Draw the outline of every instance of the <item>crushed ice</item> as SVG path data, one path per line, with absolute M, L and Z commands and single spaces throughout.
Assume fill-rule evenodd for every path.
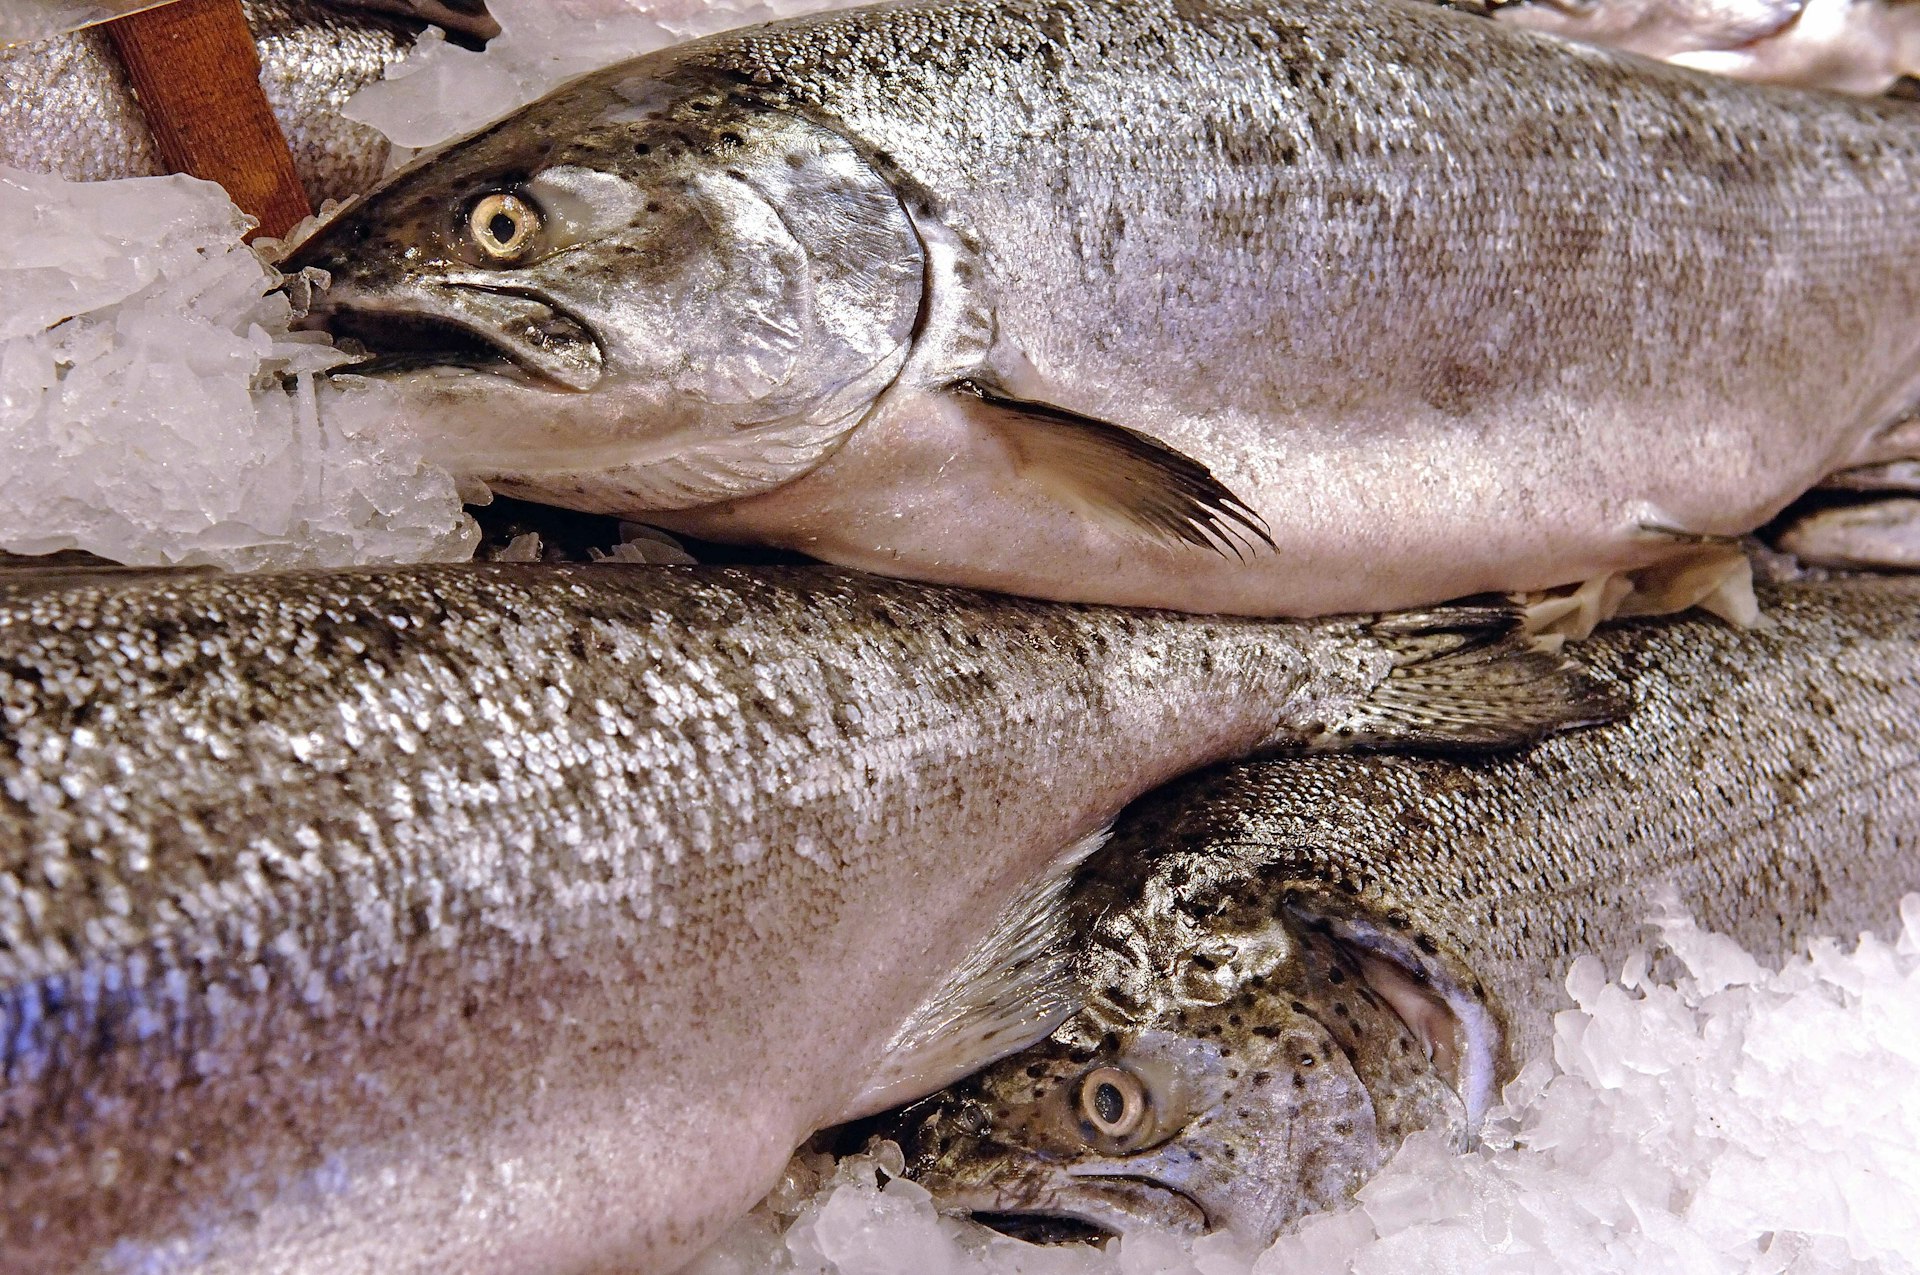
M 410 454 L 383 388 L 362 382 L 351 390 L 315 376 L 344 357 L 323 341 L 287 332 L 292 310 L 275 274 L 240 239 L 247 225 L 217 185 L 183 176 L 88 183 L 0 168 L 0 222 L 10 229 L 0 256 L 0 550 L 29 555 L 73 548 L 135 564 L 193 563 L 248 568 L 467 558 L 477 538 L 449 477 Z
M 1535 1058 L 1508 1087 L 1475 1152 L 1453 1155 L 1440 1138 L 1416 1134 L 1347 1210 L 1312 1218 L 1261 1255 L 1243 1254 L 1224 1236 L 1189 1241 L 1153 1234 L 1093 1246 L 1032 1247 L 938 1213 L 924 1190 L 898 1176 L 899 1152 L 889 1143 L 835 1165 L 828 1156 L 797 1156 L 782 1187 L 692 1267 L 692 1275 L 805 1272 L 809 1275 L 989 1275 L 1332 1275 L 1607 1272 L 1766 1275 L 1920 1271 L 1920 896 L 1905 898 L 1897 942 L 1866 936 L 1852 949 L 1821 939 L 1776 971 L 1671 909 L 1657 920 L 1658 944 L 1631 957 L 1613 978 L 1592 956 L 1575 962 L 1565 982 L 1573 1007 L 1556 1015 L 1551 1058 Z
M 72 548 L 135 564 L 210 564 L 239 569 L 465 559 L 478 538 L 449 476 L 422 463 L 391 400 L 378 384 L 318 377 L 343 357 L 322 339 L 287 332 L 292 312 L 274 273 L 240 242 L 245 223 L 217 187 L 182 176 L 85 184 L 0 169 L 0 215 L 10 232 L 0 251 L 0 552 L 33 554 Z M 824 6 L 811 0 L 492 0 L 506 33 L 481 54 L 452 47 L 430 32 L 414 55 L 353 101 L 349 114 L 378 124 L 403 148 L 431 144 L 473 129 L 577 73 L 699 34 Z M 636 546 L 614 550 L 620 560 L 657 560 L 663 551 Z
M 451 45 L 430 31 L 405 61 L 389 70 L 386 80 L 361 91 L 348 104 L 346 115 L 383 131 L 400 148 L 421 148 L 470 132 L 575 76 L 688 39 L 762 21 L 857 3 L 861 0 L 490 0 L 490 9 L 504 29 L 480 54 Z

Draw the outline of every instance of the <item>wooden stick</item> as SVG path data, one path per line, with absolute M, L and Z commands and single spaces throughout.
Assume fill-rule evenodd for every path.
M 281 235 L 311 211 L 284 135 L 260 85 L 258 53 L 238 0 L 180 0 L 114 20 L 103 26 L 127 70 L 164 162 L 172 169 L 221 183 L 239 207 L 260 222 L 253 234 Z

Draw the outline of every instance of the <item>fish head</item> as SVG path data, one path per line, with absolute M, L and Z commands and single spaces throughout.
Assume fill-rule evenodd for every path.
M 902 368 L 912 339 L 924 276 L 922 246 L 893 188 L 837 133 L 706 78 L 676 81 L 618 67 L 573 83 L 482 131 L 417 161 L 338 214 L 293 250 L 282 268 L 323 270 L 328 280 L 306 322 L 368 352 L 354 372 L 385 378 L 405 390 L 431 460 L 519 495 L 608 512 L 681 508 L 764 491 L 806 471 L 830 453 Z
M 1065 1239 L 1151 1228 L 1192 1233 L 1222 1231 L 1263 1246 L 1300 1216 L 1344 1203 L 1415 1129 L 1434 1129 L 1464 1145 L 1474 1102 L 1463 1093 L 1463 1028 L 1423 977 L 1344 925 L 1287 905 L 1276 912 L 1263 897 L 1213 911 L 1196 934 L 1191 916 L 1159 918 L 1186 932 L 1173 959 L 1152 959 L 1164 935 L 1132 918 L 1137 955 L 1104 971 L 1111 981 L 1047 1040 L 902 1111 L 877 1132 L 901 1145 L 909 1172 L 945 1209 L 962 1210 L 1022 1238 Z

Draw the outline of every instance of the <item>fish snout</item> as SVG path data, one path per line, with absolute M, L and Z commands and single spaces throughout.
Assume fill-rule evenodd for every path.
M 292 325 L 299 330 L 324 332 L 365 352 L 365 358 L 339 370 L 361 375 L 381 375 L 431 367 L 453 367 L 511 377 L 540 388 L 577 393 L 595 389 L 605 374 L 605 352 L 587 323 L 560 304 L 527 288 L 459 282 L 404 282 L 392 288 L 368 288 L 351 279 L 337 279 L 310 298 L 306 314 Z

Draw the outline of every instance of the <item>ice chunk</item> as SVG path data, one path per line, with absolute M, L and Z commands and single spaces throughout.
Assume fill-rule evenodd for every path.
M 74 548 L 135 564 L 196 563 L 236 568 L 459 559 L 470 556 L 477 537 L 448 476 L 421 463 L 383 386 L 318 380 L 315 374 L 343 360 L 326 341 L 287 332 L 293 309 L 277 275 L 239 240 L 247 224 L 217 185 L 182 176 L 87 184 L 0 168 L 0 219 L 14 230 L 0 251 L 0 539 L 0 550 L 30 555 Z
M 690 38 L 799 13 L 847 6 L 856 0 L 560 0 L 491 0 L 490 9 L 504 29 L 481 53 L 460 49 L 429 33 L 406 60 L 389 71 L 387 79 L 365 88 L 348 103 L 348 117 L 377 127 L 399 147 L 422 148 L 470 132 L 580 74 Z
M 1594 959 L 1578 962 L 1567 982 L 1576 1007 L 1556 1016 L 1553 1059 L 1533 1059 L 1489 1115 L 1479 1147 L 1456 1155 L 1442 1137 L 1415 1134 L 1347 1210 L 1311 1218 L 1252 1260 L 1218 1238 L 1133 1237 L 1101 1247 L 1030 1248 L 958 1219 L 936 1217 L 916 1194 L 877 1187 L 876 1160 L 856 1156 L 825 1172 L 819 1157 L 693 1270 L 702 1275 L 791 1270 L 836 1275 L 872 1270 L 1234 1275 L 1427 1275 L 1682 1272 L 1697 1275 L 1920 1272 L 1920 896 L 1901 903 L 1902 936 L 1893 944 L 1869 936 L 1850 948 L 1825 939 L 1775 972 L 1730 942 L 1669 911 L 1655 925 L 1674 963 L 1635 953 L 1614 981 Z M 1650 971 L 1683 969 L 1674 983 Z

